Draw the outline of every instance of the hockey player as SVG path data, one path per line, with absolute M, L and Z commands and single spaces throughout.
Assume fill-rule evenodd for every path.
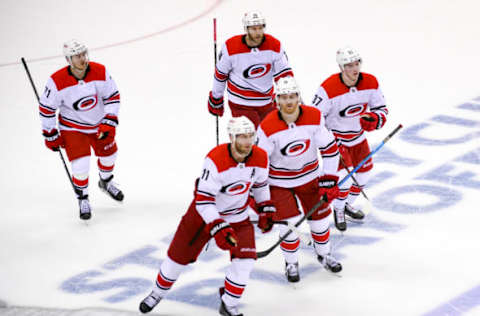
M 153 290 L 140 304 L 139 308 L 142 313 L 149 313 L 168 292 L 181 273 L 188 264 L 195 262 L 204 245 L 213 237 L 218 247 L 230 252 L 231 263 L 225 277 L 224 286 L 219 289 L 220 297 L 220 314 L 226 316 L 240 316 L 237 307 L 256 259 L 254 228 L 248 218 L 249 197 L 251 191 L 260 212 L 258 226 L 264 233 L 272 229 L 273 224 L 272 220 L 275 209 L 270 199 L 270 193 L 267 181 L 268 173 L 268 158 L 265 151 L 254 145 L 255 129 L 253 123 L 244 116 L 230 119 L 227 128 L 231 143 L 218 145 L 209 152 L 205 159 L 202 173 L 195 186 L 194 199 L 180 223 L 168 250 L 166 259 L 162 263 Z
M 63 44 L 63 53 L 69 65 L 55 72 L 48 80 L 39 104 L 41 123 L 46 146 L 53 151 L 57 151 L 64 146 L 68 158 L 71 163 L 72 179 L 78 199 L 81 219 L 88 220 L 92 216 L 88 196 L 89 173 L 91 146 L 98 158 L 97 162 L 100 174 L 99 187 L 114 199 L 121 202 L 125 196 L 112 180 L 114 166 L 117 154 L 117 147 L 115 138 L 120 102 L 120 96 L 115 83 L 103 65 L 93 62 L 89 62 L 87 46 L 76 40 L 70 40 Z M 58 110 L 58 123 L 56 114 Z
M 222 116 L 224 112 L 224 90 L 227 85 L 228 101 L 233 117 L 245 115 L 258 127 L 259 123 L 270 111 L 274 110 L 273 102 L 273 82 L 284 76 L 293 76 L 287 57 L 279 40 L 268 34 L 264 34 L 266 23 L 264 16 L 258 11 L 253 11 L 245 14 L 243 18 L 243 23 L 245 34 L 235 36 L 227 40 L 221 50 L 214 74 L 213 87 L 209 94 L 208 109 L 211 114 L 217 116 Z
M 276 208 L 275 220 L 286 220 L 293 224 L 297 221 L 296 217 L 301 214 L 297 199 L 306 215 L 322 197 L 327 197 L 327 202 L 320 205 L 308 219 L 316 253 L 319 261 L 327 270 L 336 273 L 342 270 L 341 264 L 330 254 L 329 233 L 329 222 L 328 217 L 331 212 L 328 203 L 337 197 L 339 192 L 337 184 L 338 178 L 336 174 L 339 158 L 339 154 L 335 138 L 326 128 L 321 112 L 316 108 L 300 104 L 300 91 L 293 77 L 286 77 L 279 80 L 276 87 L 276 96 L 279 109 L 269 114 L 262 122 L 258 130 L 258 146 L 266 150 L 270 160 L 269 181 L 272 199 Z M 296 282 L 300 280 L 297 251 L 300 243 L 298 236 L 293 232 L 280 244 L 285 260 L 285 271 L 288 282 Z M 323 171 L 319 169 L 318 149 L 322 158 Z M 280 235 L 283 236 L 289 229 L 285 226 L 281 226 Z
M 341 72 L 332 75 L 322 83 L 315 95 L 312 103 L 321 110 L 325 118 L 327 128 L 333 132 L 340 146 L 340 152 L 346 166 L 356 166 L 371 152 L 366 138 L 365 133 L 379 129 L 384 126 L 388 112 L 384 97 L 375 76 L 360 71 L 362 60 L 360 55 L 354 48 L 346 47 L 338 50 L 336 54 L 336 59 Z M 362 210 L 352 206 L 354 202 L 368 181 L 373 164 L 371 157 L 356 173 L 355 178 L 359 185 L 353 184 L 351 180 L 345 182 L 340 189 L 340 197 L 333 202 L 335 223 L 338 229 L 343 231 L 347 228 L 345 216 L 354 221 L 362 221 L 365 216 Z M 340 177 L 346 176 L 347 171 L 341 163 L 338 168 Z

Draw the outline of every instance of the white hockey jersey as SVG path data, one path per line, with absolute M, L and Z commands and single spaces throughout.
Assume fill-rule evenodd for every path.
M 362 142 L 365 138 L 364 132 L 360 124 L 360 114 L 370 111 L 377 113 L 380 118 L 378 128 L 382 127 L 386 121 L 388 110 L 385 104 L 385 100 L 380 88 L 377 80 L 373 75 L 361 72 L 357 83 L 354 87 L 349 87 L 343 82 L 340 72 L 331 76 L 323 82 L 315 95 L 312 104 L 320 109 L 325 118 L 327 128 L 332 131 L 335 136 L 345 146 L 353 146 Z
M 234 103 L 246 106 L 263 106 L 272 102 L 273 88 L 273 81 L 285 76 L 293 76 L 293 73 L 288 63 L 288 60 L 279 40 L 268 34 L 265 34 L 264 40 L 258 47 L 252 48 L 248 47 L 244 39 L 245 35 L 238 35 L 228 39 L 222 47 L 218 62 L 216 66 L 213 84 L 212 93 L 215 98 L 219 98 L 223 96 L 226 84 L 227 86 L 228 100 Z
M 103 65 L 94 62 L 90 62 L 83 80 L 76 79 L 71 72 L 69 66 L 63 68 L 53 74 L 48 80 L 43 94 L 40 99 L 39 109 L 42 127 L 44 131 L 49 131 L 56 127 L 57 123 L 56 118 L 56 111 L 59 110 L 59 115 L 58 119 L 61 130 L 75 130 L 87 133 L 92 133 L 96 132 L 100 122 L 106 114 L 118 116 L 120 101 L 120 96 L 115 83 L 108 73 Z
M 269 183 L 273 185 L 286 188 L 290 188 L 302 185 L 324 174 L 336 174 L 339 161 L 339 154 L 337 145 L 334 137 L 332 133 L 326 129 L 322 115 L 318 109 L 309 106 L 301 105 L 299 118 L 293 123 L 287 124 L 282 118 L 280 112 L 276 110 L 268 114 L 260 125 L 257 133 L 258 137 L 258 146 L 264 149 L 268 154 L 270 160 Z M 319 170 L 318 150 L 320 150 L 323 164 L 323 171 Z
M 205 159 L 202 174 L 198 182 L 195 194 L 195 199 L 196 209 L 206 223 L 212 222 L 214 220 L 221 217 L 226 221 L 231 223 L 243 221 L 249 216 L 247 210 L 249 203 L 250 189 L 252 191 L 255 201 L 259 203 L 270 200 L 270 192 L 268 184 L 268 157 L 266 152 L 262 149 L 254 145 L 251 153 L 243 163 L 238 163 L 232 156 L 230 149 L 230 144 L 221 144 L 210 151 Z

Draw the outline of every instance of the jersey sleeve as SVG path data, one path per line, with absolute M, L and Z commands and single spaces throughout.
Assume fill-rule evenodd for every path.
M 112 78 L 110 74 L 106 70 L 105 77 L 105 81 L 101 92 L 103 101 L 105 114 L 109 114 L 117 116 L 119 111 L 120 105 L 120 95 L 117 87 L 115 82 Z
M 317 131 L 315 134 L 315 140 L 318 145 L 322 157 L 323 165 L 323 172 L 326 174 L 336 174 L 338 169 L 339 161 L 339 152 L 336 140 L 333 134 L 325 127 L 324 118 L 322 117 Z
M 378 87 L 374 92 L 371 97 L 369 101 L 369 105 L 370 111 L 371 111 L 379 115 L 380 121 L 379 119 L 378 128 L 382 128 L 386 121 L 388 113 L 388 110 L 386 106 L 386 102 L 380 87 Z
M 59 94 L 55 83 L 51 77 L 50 77 L 47 82 L 45 89 L 39 100 L 39 111 L 42 129 L 45 131 L 49 132 L 56 127 L 56 112 L 59 107 Z
M 219 179 L 218 171 L 215 165 L 211 159 L 207 157 L 204 162 L 201 176 L 199 179 L 195 193 L 195 202 L 197 211 L 205 222 L 206 223 L 210 223 L 216 219 L 220 218 L 216 205 L 216 196 L 220 191 L 221 187 L 221 183 Z
M 274 79 L 276 83 L 280 78 L 288 76 L 294 76 L 293 72 L 290 66 L 289 65 L 288 58 L 282 46 L 280 47 L 280 51 L 276 56 L 276 57 L 273 62 L 273 69 Z
M 219 55 L 217 65 L 216 63 L 214 78 L 213 83 L 212 94 L 214 98 L 219 98 L 223 96 L 228 76 L 232 69 L 232 62 L 227 49 L 226 44 L 224 44 Z
M 327 117 L 329 113 L 331 110 L 331 103 L 326 91 L 323 86 L 320 86 L 316 92 L 314 96 L 312 101 L 312 105 L 321 111 L 324 117 Z
M 267 164 L 267 168 L 259 168 L 261 167 L 256 168 L 258 177 L 256 178 L 252 188 L 252 192 L 256 203 L 261 203 L 267 201 L 271 199 L 270 194 L 270 190 L 268 182 L 268 172 L 269 174 L 268 166 L 268 162 Z

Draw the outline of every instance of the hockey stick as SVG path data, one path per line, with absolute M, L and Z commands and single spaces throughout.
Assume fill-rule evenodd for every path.
M 216 68 L 217 60 L 217 41 L 216 22 L 216 18 L 213 18 L 213 32 L 214 50 L 214 64 Z M 219 144 L 219 122 L 218 115 L 216 115 L 216 141 L 217 147 Z
M 346 169 L 348 173 L 350 173 L 350 169 L 349 168 L 346 164 L 341 155 L 340 153 L 340 161 L 344 169 Z M 367 200 L 370 201 L 370 200 L 366 194 L 363 190 L 364 189 L 360 189 L 360 193 L 361 192 L 363 197 Z M 361 187 L 355 177 L 352 175 L 351 177 L 353 181 L 359 188 Z
M 351 177 L 353 173 L 354 173 L 365 164 L 365 162 L 384 146 L 387 141 L 392 137 L 403 127 L 400 123 L 367 157 L 366 157 L 345 177 L 337 184 L 340 186 L 347 180 Z M 290 228 L 276 243 L 269 248 L 263 251 L 257 253 L 257 258 L 262 258 L 266 256 L 272 252 L 279 244 L 285 240 L 292 231 Z M 316 211 L 319 206 L 326 202 L 326 195 L 324 195 L 294 226 L 297 227 L 300 225 Z
M 58 152 L 63 164 L 66 172 L 70 182 L 74 191 L 79 197 L 83 197 L 83 192 L 75 187 L 70 173 L 67 166 L 61 150 L 59 147 Z M 22 56 L 21 60 L 28 77 L 38 102 L 40 103 L 40 99 L 35 85 L 26 62 L 24 58 Z

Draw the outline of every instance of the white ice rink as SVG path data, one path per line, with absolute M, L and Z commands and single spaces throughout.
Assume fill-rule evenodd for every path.
M 0 315 L 127 315 L 137 312 L 139 301 L 149 292 L 173 232 L 191 200 L 194 180 L 199 174 L 204 155 L 215 145 L 215 119 L 208 113 L 206 104 L 213 77 L 212 17 L 218 18 L 218 47 L 229 37 L 243 32 L 241 17 L 246 10 L 259 9 L 267 16 L 267 31 L 282 41 L 305 99 L 309 103 L 320 82 L 336 71 L 335 50 L 349 43 L 363 54 L 363 71 L 377 75 L 391 112 L 385 128 L 367 135 L 374 146 L 401 122 L 405 128 L 375 156 L 375 175 L 366 191 L 374 203 L 366 223 L 351 226 L 342 236 L 332 228 L 334 252 L 345 267 L 340 277 L 325 272 L 316 261 L 312 250 L 305 246 L 300 253 L 301 281 L 294 289 L 283 277 L 284 262 L 279 249 L 257 262 L 245 292 L 241 311 L 246 315 L 358 316 L 369 315 L 480 315 L 480 235 L 479 231 L 480 155 L 480 29 L 478 0 L 433 0 L 297 1 L 209 0 L 143 1 L 1 0 L 0 11 Z M 25 57 L 40 93 L 49 75 L 66 64 L 60 55 L 62 42 L 73 37 L 88 43 L 91 60 L 105 64 L 119 86 L 122 102 L 118 132 L 119 155 L 114 176 L 127 196 L 120 206 L 97 189 L 96 160 L 91 161 L 90 194 L 94 217 L 86 224 L 78 218 L 78 206 L 58 155 L 43 147 L 37 103 L 19 58 Z M 153 311 L 158 315 L 217 315 L 218 303 L 217 288 L 222 285 L 229 254 L 219 251 L 213 242 L 197 263 L 179 277 L 169 296 Z M 264 249 L 276 240 L 276 232 L 265 236 L 258 235 L 257 249 Z M 221 141 L 226 141 L 225 123 L 230 112 L 220 120 Z

